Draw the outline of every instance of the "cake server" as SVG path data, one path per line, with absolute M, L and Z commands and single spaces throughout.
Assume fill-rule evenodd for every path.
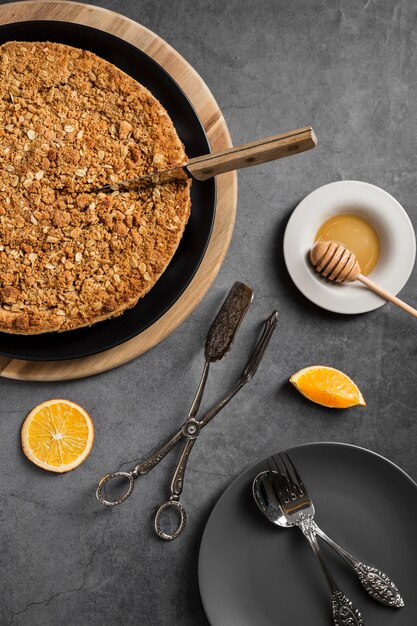
M 152 173 L 131 179 L 113 183 L 91 190 L 94 192 L 119 190 L 123 187 L 141 186 L 148 184 L 159 184 L 176 181 L 185 181 L 191 178 L 203 181 L 219 174 L 260 164 L 296 154 L 309 150 L 315 147 L 317 143 L 317 138 L 311 126 L 298 129 L 255 141 L 219 152 L 196 157 L 191 159 L 184 165 L 159 172 Z

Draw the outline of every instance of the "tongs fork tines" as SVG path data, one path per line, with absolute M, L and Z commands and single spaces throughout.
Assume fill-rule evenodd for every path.
M 207 335 L 205 345 L 205 362 L 200 382 L 186 419 L 181 428 L 149 458 L 138 464 L 130 472 L 118 471 L 104 475 L 99 482 L 96 492 L 97 499 L 106 506 L 114 506 L 122 503 L 132 494 L 136 478 L 147 473 L 155 467 L 181 439 L 186 438 L 185 443 L 175 469 L 170 488 L 170 498 L 157 509 L 154 526 L 156 532 L 163 540 L 172 540 L 179 536 L 184 529 L 186 522 L 186 512 L 179 500 L 183 487 L 184 478 L 188 457 L 200 432 L 254 375 L 277 324 L 277 314 L 275 310 L 266 321 L 262 334 L 243 371 L 236 383 L 200 420 L 196 419 L 203 395 L 211 363 L 222 359 L 230 349 L 239 326 L 252 301 L 253 295 L 252 289 L 245 284 L 237 282 L 233 286 L 215 319 Z M 103 492 L 105 487 L 112 479 L 126 479 L 128 488 L 121 496 L 113 500 L 105 498 Z M 164 532 L 161 527 L 161 517 L 163 512 L 173 506 L 179 516 L 179 525 L 173 533 Z

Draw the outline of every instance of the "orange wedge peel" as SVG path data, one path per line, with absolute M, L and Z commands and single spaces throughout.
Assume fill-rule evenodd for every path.
M 61 399 L 53 399 L 44 402 L 35 407 L 27 416 L 22 426 L 21 433 L 22 450 L 29 460 L 40 467 L 48 471 L 62 473 L 75 469 L 84 461 L 90 452 L 94 441 L 94 426 L 89 414 L 81 407 L 73 402 Z
M 345 408 L 360 405 L 365 407 L 366 403 L 362 394 L 356 384 L 345 374 L 341 371 L 331 367 L 319 365 L 313 365 L 300 370 L 291 376 L 290 381 L 300 393 L 310 400 L 316 403 L 329 408 Z

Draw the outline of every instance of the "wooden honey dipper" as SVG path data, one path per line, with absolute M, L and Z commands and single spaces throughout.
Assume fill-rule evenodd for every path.
M 417 318 L 417 310 L 407 304 L 372 281 L 366 276 L 362 274 L 360 266 L 354 254 L 344 246 L 336 242 L 319 240 L 315 243 L 310 252 L 310 260 L 317 272 L 331 281 L 340 282 L 348 282 L 359 281 L 386 300 L 391 302 L 409 314 Z

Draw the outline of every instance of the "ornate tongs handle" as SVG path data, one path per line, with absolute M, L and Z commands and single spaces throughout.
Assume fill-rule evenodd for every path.
M 184 436 L 182 428 L 166 442 L 147 460 L 135 466 L 133 470 L 129 471 L 118 471 L 109 473 L 105 475 L 100 479 L 96 492 L 96 498 L 102 504 L 110 507 L 119 505 L 126 501 L 133 491 L 135 482 L 139 475 L 146 474 L 158 464 L 178 442 Z M 123 482 L 118 488 L 118 492 L 124 484 L 124 488 L 118 496 L 113 498 L 105 497 L 105 492 L 106 486 L 108 487 L 110 482 Z
M 185 527 L 187 518 L 185 509 L 179 501 L 173 496 L 166 502 L 159 507 L 156 513 L 154 523 L 155 531 L 160 538 L 166 541 L 171 541 L 177 538 L 183 531 Z M 171 533 L 164 532 L 161 527 L 162 514 L 168 509 L 173 509 L 178 513 L 179 517 L 177 528 Z

